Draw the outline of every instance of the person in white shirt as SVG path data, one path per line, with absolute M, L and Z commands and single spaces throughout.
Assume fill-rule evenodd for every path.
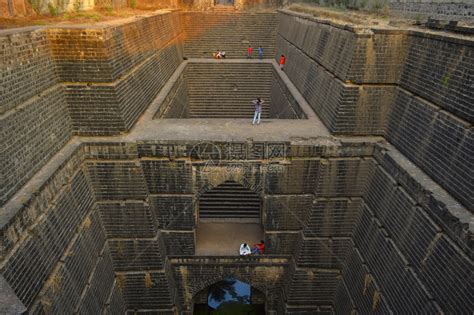
M 240 245 L 240 247 L 239 252 L 240 256 L 246 256 L 251 254 L 251 250 L 248 244 L 246 243 L 244 243 Z

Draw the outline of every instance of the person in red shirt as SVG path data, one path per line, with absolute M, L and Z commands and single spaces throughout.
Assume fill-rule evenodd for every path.
M 252 254 L 261 255 L 263 255 L 265 251 L 265 245 L 263 240 L 261 240 L 260 243 L 256 244 L 253 245 L 252 250 Z
M 253 48 L 252 48 L 250 44 L 247 49 L 247 59 L 251 59 L 252 57 Z
M 282 71 L 286 60 L 286 58 L 283 53 L 280 57 L 280 58 L 279 64 L 281 69 Z

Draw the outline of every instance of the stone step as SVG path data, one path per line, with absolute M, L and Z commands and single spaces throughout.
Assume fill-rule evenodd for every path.
M 212 111 L 189 111 L 189 116 L 195 116 L 192 118 L 198 118 L 225 117 L 223 116 L 230 118 L 244 118 L 253 117 L 254 113 L 254 111 L 242 112 L 244 111 L 232 112 L 228 112 L 224 110 L 216 110 Z M 268 118 L 269 116 L 269 112 L 262 112 L 261 116 L 262 118 L 264 117 Z M 201 116 L 203 117 L 198 117 Z
M 204 96 L 196 98 L 195 96 L 189 99 L 188 102 L 189 105 L 206 106 L 213 106 L 211 105 L 219 106 L 232 107 L 244 109 L 247 108 L 254 108 L 254 104 L 252 102 L 257 95 L 261 97 L 265 100 L 266 96 L 256 91 L 256 92 L 244 97 L 239 95 L 229 95 L 235 98 L 208 98 Z M 267 101 L 262 105 L 262 108 L 266 108 L 271 107 L 271 103 Z
M 184 23 L 184 28 L 187 34 L 187 38 L 184 44 L 184 51 L 186 56 L 193 57 L 212 57 L 212 52 L 218 49 L 222 49 L 226 51 L 227 58 L 244 58 L 249 42 L 254 48 L 254 55 L 258 55 L 256 49 L 258 44 L 263 46 L 265 59 L 273 57 L 276 42 L 277 16 L 275 13 L 247 13 L 219 12 L 219 14 L 212 14 L 202 13 L 201 15 L 194 13 L 188 16 L 184 15 L 183 19 Z
M 245 114 L 227 114 L 223 113 L 213 114 L 195 114 L 189 113 L 188 119 L 189 118 L 215 118 L 236 119 L 252 119 L 254 114 L 253 113 Z M 268 119 L 270 115 L 264 115 L 262 112 L 261 119 Z
M 235 208 L 252 208 L 259 207 L 260 203 L 259 199 L 255 200 L 246 200 L 244 203 L 241 199 L 245 196 L 242 196 L 242 197 L 234 199 L 231 201 L 225 198 L 212 199 L 204 200 L 200 200 L 200 205 L 205 205 L 211 209 L 221 208 L 223 206 L 227 206 Z
M 199 198 L 199 217 L 205 219 L 227 219 L 260 218 L 260 198 L 256 194 L 238 183 L 231 181 L 227 181 L 206 192 Z
M 250 83 L 252 82 L 242 81 L 232 80 L 228 77 L 222 81 L 222 78 L 216 78 L 212 80 L 204 80 L 200 82 L 189 82 L 187 87 L 196 89 L 198 93 L 200 88 L 205 89 L 205 91 L 216 91 L 220 88 L 231 88 L 233 89 L 238 88 L 234 92 L 242 91 L 242 88 L 253 89 L 258 89 L 267 90 L 270 94 L 271 84 L 272 80 L 254 80 L 255 84 Z M 198 81 L 200 77 L 196 77 L 194 80 Z M 257 78 L 262 75 L 260 74 L 254 76 Z
M 232 116 L 236 116 L 240 117 L 242 115 L 246 117 L 250 117 L 254 115 L 254 111 L 241 111 L 243 110 L 235 111 L 228 111 L 224 109 L 218 110 L 219 109 L 213 110 L 204 110 L 198 111 L 190 109 L 188 114 L 196 116 L 198 115 L 207 116 L 220 116 L 224 115 L 228 117 Z M 269 112 L 263 110 L 262 115 L 263 116 L 269 115 Z
M 254 111 L 234 111 L 234 112 L 223 110 L 214 110 L 196 111 L 190 110 L 188 114 L 194 116 L 194 117 L 199 116 L 207 116 L 205 117 L 212 116 L 210 117 L 221 116 L 231 117 L 233 116 L 237 118 L 238 117 L 253 117 L 254 113 Z M 264 111 L 266 112 L 262 112 L 261 117 L 265 117 L 269 116 L 269 112 Z

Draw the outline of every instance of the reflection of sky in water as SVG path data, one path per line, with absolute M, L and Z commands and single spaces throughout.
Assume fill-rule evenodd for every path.
M 217 300 L 213 298 L 212 294 L 209 294 L 208 299 L 208 305 L 214 309 L 216 309 L 223 303 L 232 301 L 236 302 L 240 302 L 244 304 L 250 304 L 250 292 L 251 288 L 249 284 L 230 278 L 225 280 L 235 282 L 234 284 L 229 286 L 221 285 L 223 282 L 216 283 L 214 286 L 220 286 L 225 293 L 223 296 L 223 300 Z

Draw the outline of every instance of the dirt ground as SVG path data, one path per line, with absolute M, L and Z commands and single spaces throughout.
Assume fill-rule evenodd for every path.
M 306 4 L 292 4 L 287 8 L 296 12 L 306 13 L 318 17 L 330 19 L 336 23 L 371 26 L 372 25 L 379 25 L 383 26 L 396 23 L 398 26 L 399 24 L 412 25 L 416 21 L 400 18 L 392 15 L 387 7 L 378 10 L 366 11 L 358 11 L 346 9 L 333 8 L 323 7 Z
M 161 8 L 153 7 L 148 8 L 133 9 L 131 8 L 123 8 L 115 10 L 111 9 L 98 9 L 85 11 L 61 13 L 55 16 L 47 15 L 37 15 L 35 14 L 27 16 L 22 16 L 11 18 L 4 18 L 0 17 L 0 29 L 4 29 L 36 25 L 68 25 L 73 24 L 77 25 L 82 24 L 93 24 L 112 21 L 129 17 L 140 15 L 147 15 Z
M 453 36 L 451 32 L 443 30 L 430 29 L 425 26 L 425 22 L 427 21 L 427 17 L 412 18 L 408 18 L 391 11 L 387 6 L 377 10 L 352 10 L 333 7 L 324 7 L 308 4 L 291 4 L 285 8 L 297 12 L 309 14 L 322 19 L 328 20 L 337 24 L 348 25 L 365 28 L 375 27 L 400 29 L 422 29 L 425 31 L 436 33 L 442 33 L 448 36 Z M 474 26 L 472 23 L 464 21 L 458 21 L 458 26 L 473 30 Z M 466 38 L 472 38 L 472 35 L 457 33 L 454 36 Z
M 55 16 L 47 15 L 38 15 L 34 14 L 26 16 L 21 16 L 13 18 L 4 18 L 0 17 L 0 29 L 37 25 L 68 25 L 93 24 L 102 23 L 139 15 L 146 15 L 165 8 L 154 5 L 148 0 L 141 0 L 144 5 L 134 9 L 130 8 L 110 9 L 98 9 L 85 11 L 61 13 Z M 292 4 L 284 8 L 298 12 L 305 13 L 325 19 L 330 19 L 336 23 L 343 24 L 370 26 L 392 26 L 399 27 L 410 26 L 418 24 L 423 21 L 418 21 L 401 17 L 391 13 L 387 6 L 378 10 L 355 10 L 343 9 L 335 7 L 322 7 L 314 5 L 313 4 Z M 251 12 L 263 12 L 274 11 L 274 9 L 264 8 L 256 8 L 247 10 Z M 461 22 L 460 25 L 466 24 Z

